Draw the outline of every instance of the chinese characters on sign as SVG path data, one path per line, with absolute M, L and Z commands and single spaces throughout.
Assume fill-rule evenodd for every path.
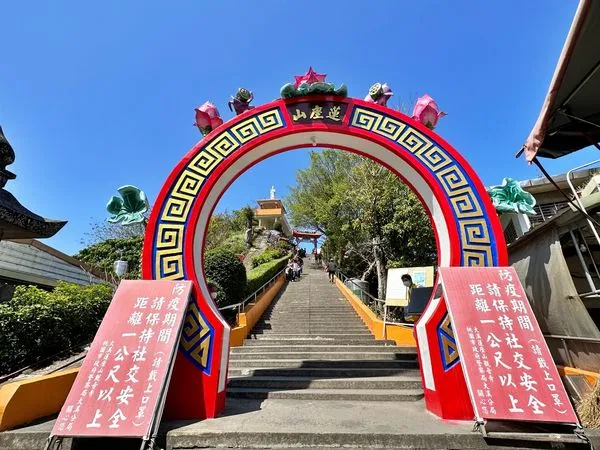
M 320 122 L 332 124 L 341 124 L 347 111 L 347 103 L 340 103 L 324 101 L 319 103 L 309 102 L 303 102 L 290 105 L 287 108 L 293 123 L 306 124 L 314 122 Z
M 119 287 L 104 318 L 54 427 L 52 435 L 85 437 L 104 436 L 148 438 L 152 430 L 154 417 L 164 400 L 163 389 L 168 381 L 189 299 L 191 287 L 190 282 L 156 281 L 131 281 L 123 280 Z
M 484 419 L 541 421 L 546 422 L 577 423 L 577 419 L 540 329 L 516 273 L 513 268 L 495 267 L 477 268 L 458 267 L 440 269 L 440 276 L 449 313 L 451 317 L 465 376 L 477 418 Z

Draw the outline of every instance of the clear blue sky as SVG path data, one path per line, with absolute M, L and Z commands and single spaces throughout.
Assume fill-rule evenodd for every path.
M 121 184 L 134 184 L 144 189 L 153 201 L 170 170 L 200 137 L 193 125 L 195 107 L 208 99 L 216 103 L 225 119 L 231 117 L 225 103 L 240 85 L 255 92 L 255 105 L 277 98 L 280 86 L 311 66 L 328 74 L 328 81 L 348 84 L 351 96 L 363 97 L 373 81 L 389 82 L 396 94 L 391 103 L 429 93 L 448 114 L 436 130 L 465 155 L 487 185 L 499 183 L 503 177 L 532 178 L 538 171 L 513 157 L 536 119 L 578 2 L 572 0 L 452 1 L 387 2 L 341 1 L 251 1 L 112 1 L 41 1 L 4 3 L 2 7 L 3 24 L 0 81 L 0 123 L 16 151 L 16 162 L 10 167 L 19 177 L 6 186 L 25 206 L 47 217 L 69 219 L 69 224 L 48 243 L 68 253 L 76 252 L 91 220 L 105 219 L 105 202 Z M 267 195 L 271 184 L 284 196 L 297 168 L 307 166 L 307 152 L 296 151 L 265 161 L 241 177 L 224 196 L 219 209 L 233 209 Z M 588 149 L 566 159 L 546 163 L 551 172 L 561 172 L 596 156 Z

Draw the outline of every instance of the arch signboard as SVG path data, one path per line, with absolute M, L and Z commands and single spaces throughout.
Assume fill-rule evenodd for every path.
M 402 178 L 419 197 L 430 217 L 435 231 L 440 266 L 498 266 L 507 264 L 506 245 L 497 215 L 479 178 L 464 158 L 437 134 L 401 113 L 376 104 L 346 97 L 313 95 L 284 100 L 280 99 L 244 112 L 215 129 L 192 148 L 171 173 L 161 191 L 152 212 L 144 244 L 143 274 L 146 279 L 187 279 L 193 281 L 195 300 L 187 314 L 177 360 L 167 402 L 166 417 L 181 418 L 213 417 L 224 407 L 229 345 L 229 326 L 224 322 L 210 297 L 203 272 L 203 251 L 205 234 L 212 211 L 226 189 L 241 173 L 262 160 L 283 151 L 314 146 L 346 150 L 366 156 L 382 164 Z M 444 418 L 472 418 L 472 412 L 449 319 L 443 299 L 433 299 L 415 329 L 428 410 Z

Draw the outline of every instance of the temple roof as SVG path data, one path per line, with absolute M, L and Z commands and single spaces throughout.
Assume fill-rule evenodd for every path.
M 19 203 L 19 201 L 9 192 L 0 188 L 0 239 L 49 238 L 58 232 L 67 222 L 65 221 L 46 219 L 32 212 Z
M 257 202 L 259 206 L 259 209 L 266 209 L 270 210 L 275 209 L 281 209 L 283 213 L 286 213 L 285 207 L 283 205 L 282 201 L 278 199 L 258 199 Z
M 317 239 L 321 237 L 323 235 L 322 234 L 318 232 L 314 232 L 298 230 L 293 230 L 293 236 L 299 238 L 313 239 Z

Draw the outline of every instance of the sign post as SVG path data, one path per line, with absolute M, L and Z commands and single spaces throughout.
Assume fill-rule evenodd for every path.
M 453 327 L 464 374 L 476 419 L 479 424 L 489 420 L 525 421 L 580 425 L 536 319 L 515 271 L 513 267 L 440 267 L 440 280 Z
M 144 280 L 124 280 L 120 284 L 110 305 L 54 426 L 47 447 L 51 447 L 54 440 L 63 437 L 86 438 L 100 437 L 141 438 L 143 448 L 156 437 L 185 315 L 189 303 L 192 284 L 188 281 Z

